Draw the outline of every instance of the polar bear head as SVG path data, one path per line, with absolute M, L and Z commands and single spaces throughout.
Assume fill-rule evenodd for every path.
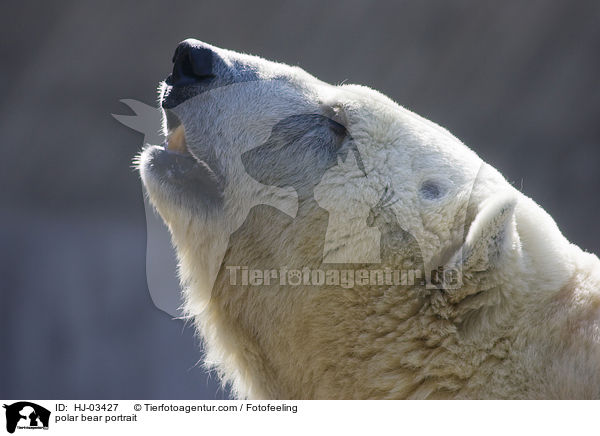
M 463 299 L 489 289 L 520 287 L 525 282 L 509 285 L 523 271 L 536 271 L 538 290 L 567 279 L 567 267 L 551 260 L 568 245 L 546 213 L 510 186 L 503 177 L 445 129 L 403 108 L 381 94 L 364 86 L 327 84 L 298 68 L 222 49 L 194 40 L 185 40 L 176 49 L 172 74 L 159 86 L 165 144 L 148 146 L 139 157 L 139 169 L 149 197 L 169 228 L 179 259 L 181 280 L 186 290 L 187 311 L 197 319 L 213 357 L 243 396 L 318 396 L 314 387 L 304 391 L 284 376 L 294 360 L 300 362 L 325 340 L 338 344 L 343 334 L 360 342 L 359 335 L 377 327 L 360 325 L 366 318 L 357 318 L 355 327 L 339 313 L 347 302 L 337 294 L 321 293 L 319 297 L 273 293 L 267 298 L 251 292 L 216 291 L 226 258 L 236 258 L 236 274 L 249 265 L 260 266 L 260 282 L 265 286 L 267 272 L 281 266 L 372 265 L 392 261 L 401 265 L 407 258 L 422 260 L 424 275 L 413 298 L 406 291 L 394 305 L 399 324 L 427 307 L 434 319 L 478 319 L 471 313 L 488 304 L 480 298 L 457 310 Z M 327 317 L 340 321 L 318 338 L 298 337 L 305 325 L 322 326 Z M 447 266 L 459 272 L 458 282 L 444 283 L 432 281 L 431 272 Z M 543 262 L 523 251 L 529 250 L 546 252 Z M 486 328 L 503 317 L 489 311 Z M 330 388 L 325 395 L 343 395 L 344 390 Z M 463 333 L 467 336 L 483 334 L 479 330 Z M 365 306 L 376 304 L 368 297 L 363 302 Z M 348 300 L 358 301 L 357 289 Z M 331 358 L 348 351 L 336 350 Z M 535 227 L 547 229 L 542 236 Z
M 479 203 L 502 191 L 508 203 L 511 189 L 501 176 L 482 162 L 477 155 L 444 129 L 399 106 L 381 94 L 369 88 L 353 85 L 332 86 L 317 79 L 300 69 L 221 49 L 193 40 L 186 40 L 179 45 L 174 57 L 174 72 L 160 87 L 166 145 L 147 147 L 142 156 L 140 170 L 151 199 L 169 226 L 178 247 L 189 243 L 187 232 L 198 227 L 215 226 L 226 239 L 242 223 L 251 207 L 258 204 L 270 204 L 293 215 L 297 206 L 298 189 L 312 191 L 319 205 L 329 211 L 331 219 L 323 259 L 335 262 L 377 262 L 379 257 L 379 231 L 368 226 L 368 216 L 386 190 L 394 193 L 391 207 L 401 226 L 417 239 L 426 259 L 439 264 L 457 250 L 464 239 L 465 224 L 472 221 Z M 484 186 L 475 187 L 477 176 L 486 173 Z

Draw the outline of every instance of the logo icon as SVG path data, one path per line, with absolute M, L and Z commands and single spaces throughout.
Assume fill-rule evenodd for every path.
M 9 433 L 14 433 L 16 429 L 48 429 L 51 412 L 43 407 L 31 402 L 22 401 L 7 405 L 2 405 L 6 410 L 6 428 Z

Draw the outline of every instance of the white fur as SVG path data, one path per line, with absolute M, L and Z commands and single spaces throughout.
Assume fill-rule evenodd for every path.
M 214 48 L 224 58 L 247 62 L 259 71 L 262 80 L 219 88 L 191 99 L 174 108 L 184 125 L 188 146 L 192 154 L 211 147 L 226 176 L 223 208 L 206 212 L 180 198 L 175 188 L 159 181 L 147 167 L 147 151 L 141 158 L 140 172 L 151 199 L 170 229 L 179 257 L 181 281 L 185 290 L 187 312 L 193 317 L 208 349 L 206 363 L 217 370 L 238 397 L 263 398 L 600 398 L 600 261 L 567 242 L 552 219 L 539 206 L 509 185 L 503 177 L 447 131 L 403 108 L 370 88 L 352 85 L 330 86 L 298 69 Z M 462 287 L 447 290 L 392 287 L 382 294 L 365 288 L 276 294 L 226 293 L 210 296 L 230 235 L 241 226 L 253 205 L 270 204 L 294 217 L 296 210 L 294 191 L 263 186 L 245 173 L 239 155 L 263 143 L 277 120 L 299 113 L 322 113 L 344 124 L 361 153 L 369 177 L 364 178 L 351 157 L 328 171 L 315 191 L 315 198 L 330 214 L 324 257 L 326 262 L 378 262 L 379 232 L 365 225 L 365 219 L 386 184 L 392 185 L 398 200 L 393 207 L 401 226 L 417 239 L 427 265 L 454 265 L 463 268 Z M 419 188 L 425 180 L 433 180 L 446 190 L 442 198 L 431 200 L 419 195 Z

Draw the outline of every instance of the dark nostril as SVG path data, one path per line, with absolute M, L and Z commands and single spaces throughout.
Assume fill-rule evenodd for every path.
M 213 52 L 209 48 L 191 45 L 187 40 L 178 45 L 173 57 L 173 72 L 171 76 L 171 84 L 175 86 L 182 86 L 196 84 L 204 80 L 214 77 L 212 66 L 213 62 Z

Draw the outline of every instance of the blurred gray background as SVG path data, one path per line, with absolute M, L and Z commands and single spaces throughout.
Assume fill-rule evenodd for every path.
M 227 398 L 227 393 L 196 364 L 202 354 L 191 328 L 153 307 L 148 291 L 145 270 L 145 220 L 141 188 L 137 175 L 130 168 L 131 159 L 142 145 L 142 135 L 119 124 L 109 114 L 129 112 L 118 100 L 130 97 L 153 105 L 157 83 L 169 73 L 173 51 L 179 41 L 192 36 L 222 47 L 299 65 L 325 81 L 364 83 L 387 94 L 401 104 L 449 129 L 552 215 L 568 238 L 585 249 L 599 254 L 600 174 L 600 1 L 363 1 L 323 2 L 318 0 L 245 2 L 241 1 L 109 2 L 68 1 L 3 3 L 0 18 L 1 140 L 0 181 L 0 397 L 26 399 L 134 399 L 196 399 Z

